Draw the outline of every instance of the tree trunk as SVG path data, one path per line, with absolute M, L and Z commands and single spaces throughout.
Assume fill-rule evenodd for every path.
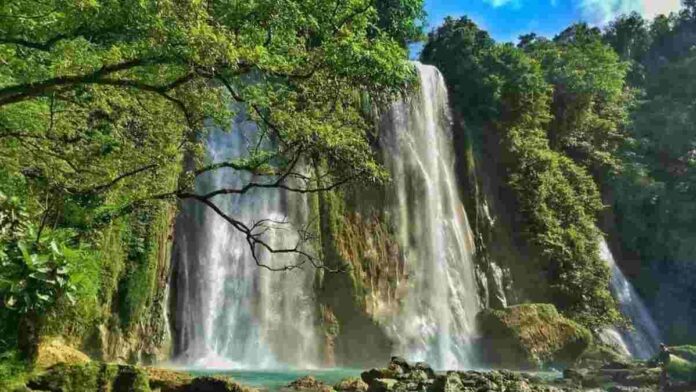
M 18 347 L 23 357 L 31 363 L 35 362 L 38 356 L 39 340 L 39 332 L 41 324 L 41 317 L 34 312 L 30 312 L 21 316 L 18 325 Z

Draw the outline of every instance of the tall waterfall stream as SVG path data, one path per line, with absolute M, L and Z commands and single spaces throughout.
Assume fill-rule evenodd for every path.
M 178 225 L 177 255 L 179 265 L 175 283 L 177 288 L 177 345 L 180 361 L 195 367 L 210 368 L 275 368 L 286 365 L 309 368 L 319 365 L 319 342 L 317 338 L 315 304 L 312 286 L 315 271 L 310 268 L 288 272 L 269 271 L 256 265 L 245 237 L 212 210 L 200 204 L 192 202 L 186 204 Z M 301 223 L 308 214 L 307 198 L 298 194 L 282 193 L 274 189 L 257 189 L 242 195 L 220 196 L 212 199 L 224 212 L 247 224 L 267 219 L 275 221 Z M 254 145 L 257 128 L 240 118 L 233 125 L 232 132 L 213 132 L 209 139 L 208 150 L 211 161 L 219 162 L 245 156 Z M 198 181 L 196 190 L 200 193 L 224 187 L 241 187 L 252 179 L 251 175 L 230 169 L 213 171 Z M 264 240 L 277 249 L 293 247 L 297 239 L 294 231 L 282 227 L 267 232 Z M 261 253 L 260 262 L 274 267 L 295 264 L 296 254 L 271 255 Z
M 466 214 L 458 194 L 454 169 L 455 163 L 446 86 L 443 77 L 435 67 L 417 64 L 421 90 L 409 99 L 396 103 L 383 119 L 381 142 L 385 164 L 393 179 L 394 199 L 390 204 L 396 219 L 400 244 L 404 250 L 408 273 L 412 278 L 409 282 L 409 292 L 401 311 L 395 318 L 387 321 L 388 331 L 397 343 L 399 353 L 409 358 L 425 361 L 438 368 L 447 369 L 464 368 L 473 365 L 470 340 L 474 333 L 475 317 L 479 309 L 473 263 L 473 238 Z

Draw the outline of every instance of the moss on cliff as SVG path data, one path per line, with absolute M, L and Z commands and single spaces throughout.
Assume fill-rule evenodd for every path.
M 384 299 L 395 294 L 389 283 L 390 277 L 385 271 L 397 269 L 383 266 L 394 265 L 382 259 L 383 256 L 393 254 L 388 228 L 370 208 L 367 220 L 353 208 L 348 194 L 338 191 L 332 191 L 318 195 L 319 230 L 322 256 L 329 267 L 344 270 L 338 273 L 320 273 L 317 282 L 317 294 L 322 314 L 331 316 L 323 321 L 325 331 L 338 330 L 338 336 L 327 331 L 327 340 L 333 352 L 326 354 L 326 363 L 350 366 L 372 365 L 384 361 L 390 350 L 390 343 L 370 313 L 379 307 L 374 304 L 382 303 Z M 358 347 L 354 344 L 357 340 L 364 343 Z
M 42 336 L 60 336 L 70 345 L 80 347 L 94 357 L 103 359 L 135 362 L 150 361 L 149 357 L 158 356 L 161 348 L 166 350 L 166 323 L 163 302 L 168 276 L 171 223 L 176 209 L 169 203 L 159 203 L 116 220 L 94 235 L 99 247 L 81 249 L 68 255 L 75 271 L 73 278 L 77 290 L 73 303 L 63 298 L 42 329 Z
M 399 292 L 400 283 L 406 281 L 404 261 L 399 247 L 383 217 L 374 211 L 370 216 L 364 217 L 359 213 L 349 213 L 344 216 L 336 240 L 336 245 L 341 256 L 350 266 L 353 288 L 356 301 L 363 306 L 368 314 L 374 316 L 395 307 L 403 293 Z
M 510 307 L 503 310 L 485 310 L 478 315 L 478 321 L 485 338 L 485 359 L 493 365 L 512 368 L 536 368 L 545 364 L 570 365 L 584 353 L 586 349 L 592 345 L 593 339 L 590 331 L 577 323 L 560 315 L 554 306 L 550 304 L 526 304 Z

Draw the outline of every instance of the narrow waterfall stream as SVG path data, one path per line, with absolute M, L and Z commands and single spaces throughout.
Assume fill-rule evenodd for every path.
M 298 367 L 311 367 L 319 365 L 319 344 L 315 329 L 315 303 L 312 290 L 312 283 L 315 271 L 311 268 L 286 272 L 271 272 L 256 265 L 244 236 L 209 208 L 193 201 L 186 203 L 177 225 L 177 249 L 175 254 L 178 272 L 175 280 L 177 298 L 176 325 L 176 347 L 180 361 L 188 366 L 204 368 L 244 368 L 259 369 L 289 366 Z M 243 195 L 228 195 L 215 197 L 213 201 L 226 213 L 247 224 L 265 219 L 298 223 L 308 215 L 307 198 L 297 194 L 283 193 L 275 189 L 258 189 Z M 220 162 L 243 156 L 256 144 L 256 127 L 240 118 L 232 126 L 232 132 L 213 131 L 208 140 L 208 153 L 211 162 Z M 199 179 L 196 186 L 199 194 L 215 189 L 240 187 L 252 179 L 251 175 L 230 169 L 214 171 Z M 263 239 L 276 248 L 292 248 L 297 240 L 293 230 L 282 229 L 269 231 Z M 273 267 L 295 263 L 295 255 L 275 255 L 261 254 L 261 261 Z
M 417 64 L 421 88 L 414 96 L 395 104 L 383 119 L 381 129 L 381 145 L 386 167 L 392 175 L 393 187 L 391 207 L 406 261 L 408 293 L 399 314 L 384 322 L 397 347 L 396 353 L 413 360 L 425 361 L 440 369 L 453 369 L 471 367 L 473 361 L 469 339 L 474 336 L 475 316 L 479 308 L 473 265 L 473 238 L 466 214 L 458 194 L 454 169 L 454 152 L 446 87 L 442 75 L 435 67 Z
M 626 316 L 633 326 L 633 330 L 619 330 L 615 328 L 605 329 L 602 333 L 602 338 L 621 349 L 625 354 L 629 354 L 640 359 L 649 359 L 656 353 L 661 340 L 659 331 L 647 308 L 632 285 L 628 280 L 615 261 L 607 243 L 604 239 L 600 245 L 601 256 L 610 267 L 612 272 L 611 285 L 611 291 L 618 302 L 621 312 Z

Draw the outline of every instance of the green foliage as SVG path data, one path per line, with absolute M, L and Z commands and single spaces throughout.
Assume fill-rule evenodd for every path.
M 693 125 L 696 120 L 696 114 L 693 109 L 693 101 L 696 97 L 696 54 L 666 67 L 648 82 L 647 97 L 635 113 L 635 123 L 632 131 L 635 141 L 626 148 L 626 170 L 619 175 L 615 187 L 618 193 L 617 206 L 621 213 L 623 241 L 629 248 L 639 252 L 650 260 L 690 260 L 696 250 L 692 234 L 693 228 L 692 212 L 696 211 L 696 199 L 693 194 L 696 187 L 696 162 L 693 151 L 696 140 L 696 130 Z
M 400 42 L 418 35 L 423 1 L 380 1 L 354 0 L 336 3 L 267 0 L 249 3 L 232 0 L 209 2 L 192 1 L 176 2 L 104 1 L 72 2 L 54 0 L 43 3 L 20 1 L 4 6 L 0 35 L 0 58 L 5 65 L 0 73 L 0 144 L 4 165 L 15 171 L 31 172 L 31 178 L 58 193 L 59 199 L 71 195 L 99 195 L 112 190 L 110 203 L 126 203 L 134 198 L 176 191 L 155 180 L 179 163 L 183 150 L 200 158 L 202 139 L 194 136 L 210 125 L 227 124 L 232 117 L 231 107 L 242 108 L 264 129 L 264 136 L 284 141 L 270 151 L 254 151 L 258 154 L 277 157 L 273 165 L 283 167 L 297 154 L 329 157 L 336 172 L 370 180 L 384 177 L 371 155 L 364 131 L 370 127 L 359 112 L 356 91 L 365 91 L 383 103 L 414 77 L 412 67 L 405 61 L 406 53 Z
M 0 353 L 0 390 L 12 390 L 13 388 L 21 386 L 25 382 L 30 370 L 30 368 L 26 362 L 22 360 L 19 354 L 13 351 L 9 351 Z
M 452 87 L 454 104 L 467 121 L 467 126 L 477 132 L 496 132 L 500 149 L 499 161 L 506 169 L 507 186 L 514 196 L 519 232 L 524 240 L 531 245 L 540 268 L 545 271 L 550 289 L 549 297 L 563 312 L 587 326 L 596 327 L 617 322 L 620 317 L 609 291 L 609 269 L 599 256 L 598 242 L 601 235 L 596 227 L 596 216 L 603 208 L 596 184 L 586 170 L 564 154 L 564 149 L 552 149 L 553 124 L 559 122 L 558 113 L 553 110 L 558 88 L 546 81 L 553 71 L 557 78 L 575 89 L 574 94 L 607 90 L 611 93 L 621 83 L 596 86 L 590 77 L 573 76 L 570 67 L 581 60 L 577 58 L 584 49 L 576 48 L 561 49 L 561 43 L 531 40 L 525 50 L 508 45 L 496 45 L 467 18 L 457 21 L 449 20 L 432 35 L 423 52 L 423 60 L 432 63 L 442 70 L 448 85 Z M 589 49 L 604 52 L 606 48 L 589 39 L 594 33 L 581 31 L 563 34 L 563 40 L 588 42 Z M 569 72 L 548 70 L 545 65 L 563 67 Z M 544 55 L 529 56 L 526 51 Z M 467 88 L 467 92 L 460 97 L 459 92 Z
M 423 0 L 376 0 L 375 5 L 378 15 L 378 25 L 380 30 L 386 32 L 398 42 L 405 44 L 412 42 L 421 40 L 423 37 L 423 30 L 426 23 Z
M 144 213 L 140 212 L 131 216 L 130 230 L 126 233 L 127 237 L 128 260 L 126 269 L 120 280 L 118 290 L 119 296 L 119 315 L 122 325 L 127 328 L 136 324 L 142 317 L 153 296 L 158 265 L 161 258 L 167 256 L 159 253 L 162 242 L 168 243 L 160 237 L 168 234 L 170 222 L 170 215 L 165 211 L 161 210 Z
M 441 72 L 446 76 L 449 91 L 452 96 L 456 98 L 453 103 L 457 110 L 461 112 L 468 121 L 475 122 L 487 119 L 496 111 L 495 98 L 488 87 L 491 77 L 487 72 L 486 66 L 482 62 L 485 57 L 482 53 L 486 52 L 494 46 L 494 42 L 487 32 L 479 29 L 471 19 L 465 17 L 461 19 L 446 18 L 443 26 L 430 33 L 428 42 L 423 49 L 421 56 L 423 60 L 437 65 Z
M 686 346 L 681 346 L 669 347 L 670 352 L 674 355 L 688 361 L 692 362 L 696 362 L 696 346 L 684 345 Z
M 653 40 L 650 30 L 649 23 L 639 14 L 634 12 L 629 15 L 620 16 L 610 24 L 604 33 L 604 41 L 611 46 L 621 59 L 630 63 L 630 69 L 627 80 L 632 86 L 639 86 L 643 84 L 645 79 L 645 66 L 641 62 L 649 50 Z
M 672 356 L 670 362 L 667 367 L 667 370 L 670 378 L 674 380 L 690 382 L 696 382 L 696 363 L 691 362 L 683 359 L 679 357 Z
M 481 312 L 477 317 L 481 330 L 485 332 L 485 336 L 492 340 L 493 347 L 490 348 L 497 353 L 497 358 L 491 358 L 497 366 L 522 367 L 540 367 L 544 365 L 567 366 L 574 363 L 593 343 L 592 333 L 586 328 L 560 315 L 555 307 L 550 304 L 525 304 L 508 307 L 502 310 L 487 309 Z
M 0 192 L 0 254 L 0 291 L 3 307 L 21 314 L 36 314 L 43 313 L 50 309 L 57 300 L 65 294 L 69 299 L 75 288 L 70 281 L 68 262 L 64 254 L 70 233 L 37 229 L 26 220 L 28 216 L 16 198 L 9 198 Z
M 612 48 L 603 42 L 599 31 L 580 24 L 567 29 L 551 41 L 539 41 L 526 45 L 525 50 L 541 63 L 546 79 L 555 88 L 551 105 L 553 116 L 548 133 L 552 149 L 564 152 L 575 160 L 598 173 L 603 169 L 616 167 L 618 163 L 616 152 L 625 139 L 624 130 L 633 96 L 631 91 L 626 88 L 625 81 L 629 64 L 622 62 Z
M 3 288 L 20 307 L 41 303 L 47 317 L 41 331 L 82 339 L 116 310 L 125 333 L 142 322 L 152 304 L 163 248 L 166 243 L 174 199 L 193 197 L 195 177 L 221 168 L 252 172 L 260 181 L 283 183 L 298 162 L 324 161 L 326 170 L 315 174 L 323 180 L 381 182 L 387 175 L 374 158 L 369 139 L 372 117 L 362 109 L 366 99 L 380 106 L 410 87 L 415 75 L 407 59 L 405 44 L 421 37 L 424 16 L 422 0 L 354 0 L 333 2 L 207 0 L 163 1 L 135 0 L 41 1 L 20 0 L 0 5 L 0 152 L 0 189 L 13 203 L 20 200 L 26 214 L 26 240 L 0 238 L 3 257 L 20 267 L 3 271 Z M 212 128 L 226 127 L 241 111 L 260 127 L 258 145 L 247 157 L 229 162 L 208 162 L 203 157 L 208 133 Z M 0 332 L 16 330 L 17 314 L 0 308 Z M 11 227 L 18 218 L 2 214 L 3 227 Z M 60 292 L 71 292 L 77 303 L 73 305 Z M 55 281 L 67 285 L 58 289 L 44 284 Z M 22 276 L 38 276 L 36 285 Z

